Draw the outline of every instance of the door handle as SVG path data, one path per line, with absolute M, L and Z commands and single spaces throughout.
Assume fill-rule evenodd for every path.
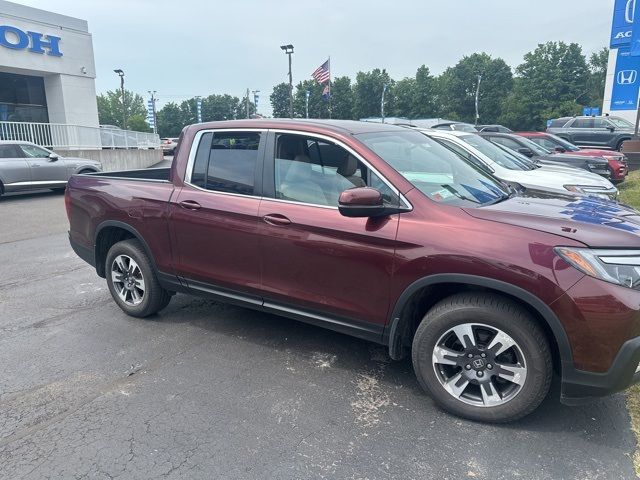
M 268 214 L 263 217 L 263 221 L 268 224 L 275 226 L 283 226 L 291 224 L 291 220 L 283 215 L 279 214 Z
M 202 207 L 201 206 L 198 202 L 191 200 L 185 200 L 178 203 L 183 208 L 190 210 L 198 210 Z

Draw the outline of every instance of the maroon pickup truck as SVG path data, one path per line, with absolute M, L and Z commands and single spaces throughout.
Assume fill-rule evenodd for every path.
M 640 379 L 640 213 L 615 202 L 576 195 L 555 196 L 542 192 L 518 192 L 419 132 L 393 125 L 339 121 L 254 120 L 199 124 L 184 128 L 172 168 L 72 176 L 66 194 L 71 246 L 106 282 L 117 305 L 130 316 L 145 317 L 163 310 L 175 293 L 201 295 L 318 325 L 385 345 L 394 360 L 411 354 L 418 381 L 444 409 L 476 420 L 506 422 L 533 412 L 547 394 L 554 371 L 561 377 L 561 401 L 573 404 L 620 390 Z

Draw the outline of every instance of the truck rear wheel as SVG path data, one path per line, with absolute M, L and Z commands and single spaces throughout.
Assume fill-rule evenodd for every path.
M 169 304 L 172 295 L 160 286 L 152 264 L 139 241 L 134 239 L 128 239 L 115 244 L 110 248 L 106 257 L 105 271 L 108 287 L 113 298 L 120 308 L 128 315 L 141 318 L 157 313 Z
M 543 331 L 525 310 L 516 303 L 497 295 L 481 293 L 466 293 L 452 296 L 436 304 L 425 316 L 415 333 L 412 352 L 414 369 L 421 385 L 442 408 L 456 415 L 474 420 L 490 422 L 509 422 L 525 416 L 537 408 L 548 393 L 552 376 L 552 362 L 548 342 Z

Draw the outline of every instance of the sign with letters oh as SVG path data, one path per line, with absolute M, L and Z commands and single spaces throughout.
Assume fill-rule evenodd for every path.
M 33 53 L 58 57 L 62 57 L 63 55 L 59 48 L 61 39 L 60 37 L 53 36 L 31 31 L 24 31 L 15 27 L 7 25 L 0 25 L 0 46 L 10 49 L 17 50 L 27 50 Z

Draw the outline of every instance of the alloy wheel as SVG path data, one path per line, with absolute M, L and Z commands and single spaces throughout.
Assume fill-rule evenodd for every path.
M 527 375 L 527 368 L 522 350 L 515 340 L 502 330 L 488 325 L 476 323 L 466 323 L 455 326 L 444 333 L 436 343 L 432 355 L 432 364 L 438 380 L 444 389 L 455 398 L 467 404 L 480 407 L 491 407 L 505 404 L 514 398 L 523 388 Z
M 111 270 L 111 277 L 114 288 L 120 299 L 125 303 L 132 306 L 137 306 L 143 301 L 146 287 L 142 272 L 137 262 L 132 258 L 126 255 L 118 255 L 112 263 Z

